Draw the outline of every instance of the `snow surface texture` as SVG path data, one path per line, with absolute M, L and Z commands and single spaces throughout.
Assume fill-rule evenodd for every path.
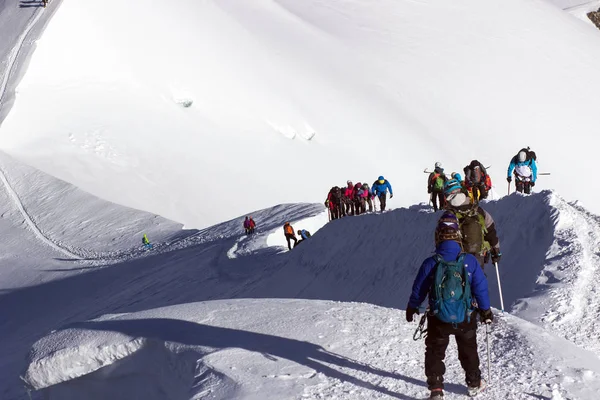
M 53 261 L 60 271 L 36 285 L 23 284 L 0 295 L 0 313 L 9 317 L 0 322 L 3 339 L 0 353 L 1 399 L 26 399 L 16 375 L 25 370 L 28 384 L 54 399 L 95 398 L 130 399 L 137 385 L 153 390 L 140 392 L 148 400 L 160 393 L 176 398 L 300 398 L 418 398 L 425 394 L 422 368 L 423 344 L 414 345 L 411 337 L 416 324 L 403 323 L 403 313 L 414 275 L 422 260 L 433 252 L 433 229 L 438 216 L 424 205 L 335 221 L 314 232 L 314 236 L 291 253 L 267 244 L 287 219 L 296 227 L 308 226 L 324 214 L 322 205 L 287 205 L 252 213 L 259 226 L 255 235 L 248 237 L 242 234 L 242 217 L 199 232 L 178 231 L 185 236 L 141 257 L 129 256 L 99 264 L 95 261 Z M 493 328 L 494 376 L 503 377 L 486 398 L 555 398 L 587 399 L 598 390 L 598 302 L 586 279 L 597 275 L 600 263 L 594 261 L 600 224 L 597 218 L 548 191 L 528 197 L 514 195 L 485 205 L 497 220 L 504 255 L 500 267 L 506 307 L 539 326 L 508 316 Z M 187 304 L 209 300 L 235 298 L 288 298 L 368 302 L 391 309 L 386 310 L 368 306 L 316 302 L 256 301 Z M 449 399 L 465 392 L 458 363 L 449 362 Z M 54 251 L 22 225 L 13 229 L 32 243 L 36 251 Z M 6 247 L 7 257 L 21 255 L 19 267 L 30 272 L 30 252 L 21 252 L 16 244 Z M 492 305 L 499 306 L 495 269 L 487 265 Z M 246 330 L 270 336 L 263 341 L 243 337 Z M 231 331 L 205 331 L 205 326 L 225 327 Z M 3 269 L 0 281 L 9 282 L 14 278 Z M 126 321 L 143 318 L 149 321 L 130 326 Z M 319 346 L 339 356 L 320 355 Z M 36 341 L 27 365 L 23 357 Z M 44 263 L 35 270 L 38 275 L 48 267 Z M 322 313 L 328 306 L 340 311 Z M 575 312 L 577 316 L 568 324 L 569 316 Z M 21 216 L 15 207 L 10 215 Z
M 68 0 L 50 3 L 56 12 L 40 41 L 14 97 L 11 91 L 3 101 L 16 101 L 0 130 L 0 147 L 22 160 L 105 199 L 156 213 L 193 227 L 202 227 L 274 204 L 300 201 L 323 202 L 328 189 L 349 179 L 372 182 L 383 173 L 397 189 L 391 206 L 415 204 L 426 199 L 423 168 L 441 160 L 449 171 L 460 170 L 474 157 L 493 167 L 490 172 L 501 194 L 505 193 L 505 170 L 510 159 L 522 146 L 530 145 L 538 152 L 541 170 L 553 172 L 550 177 L 542 177 L 535 189 L 553 187 L 569 198 L 575 196 L 593 208 L 599 192 L 589 187 L 586 174 L 573 173 L 573 164 L 590 170 L 600 140 L 597 129 L 600 58 L 600 31 L 544 1 L 413 0 L 342 0 L 174 1 Z M 24 29 L 22 20 L 9 21 L 11 33 Z M 9 80 L 11 88 L 19 83 L 18 65 Z M 458 145 L 450 148 L 438 144 L 450 140 Z M 3 2 L 2 16 L 14 4 Z M 18 48 L 18 37 L 10 37 L 11 43 Z
M 423 376 L 424 343 L 411 340 L 415 325 L 406 323 L 402 311 L 365 304 L 329 302 L 325 301 L 245 299 L 186 304 L 78 323 L 49 335 L 34 346 L 33 353 L 37 358 L 29 367 L 25 377 L 34 386 L 44 389 L 48 399 L 143 399 L 150 400 L 177 399 L 321 399 L 417 399 L 426 397 L 428 392 Z M 481 397 L 488 399 L 567 398 L 591 399 L 600 389 L 600 358 L 521 319 L 507 315 L 494 325 L 491 339 L 493 364 L 491 385 Z M 464 373 L 458 364 L 456 346 L 451 345 L 448 352 L 446 399 L 456 399 L 465 397 Z M 484 332 L 479 329 L 480 354 L 486 354 Z M 143 388 L 141 393 L 131 392 L 136 387 Z

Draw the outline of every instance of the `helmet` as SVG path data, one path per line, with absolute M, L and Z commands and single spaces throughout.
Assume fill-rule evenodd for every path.
M 525 151 L 520 151 L 518 154 L 518 158 L 519 162 L 525 162 L 527 158 L 527 155 Z
M 436 162 L 435 164 L 435 168 L 442 168 L 442 166 L 441 162 Z
M 459 173 L 455 172 L 452 172 L 451 174 L 451 178 L 452 178 L 460 182 L 461 180 L 462 182 L 462 177 Z
M 445 183 L 444 188 L 444 193 L 447 195 L 462 189 L 462 187 L 460 183 L 457 179 L 450 179 Z
M 379 180 L 385 180 L 383 176 L 379 176 L 378 179 Z
M 462 238 L 462 235 L 459 227 L 459 223 L 458 219 L 454 213 L 446 211 L 439 220 L 435 232 L 435 241 L 436 245 L 443 241 L 452 240 L 460 242 Z
M 301 230 L 299 230 L 297 231 L 298 235 L 301 235 Z

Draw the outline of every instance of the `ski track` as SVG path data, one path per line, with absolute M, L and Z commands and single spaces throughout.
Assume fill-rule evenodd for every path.
M 3 166 L 0 166 L 0 178 L 9 196 L 13 201 L 14 204 L 23 217 L 30 229 L 38 239 L 55 250 L 72 259 L 80 259 L 81 257 L 56 243 L 43 233 L 26 210 L 16 191 L 11 186 L 7 179 Z
M 24 43 L 32 29 L 33 29 L 39 20 L 42 14 L 43 10 L 41 8 L 36 11 L 31 20 L 13 48 L 9 54 L 6 72 L 4 76 L 0 85 L 0 106 L 1 106 L 5 97 L 7 91 L 8 83 L 10 79 L 13 74 L 15 66 L 21 51 Z

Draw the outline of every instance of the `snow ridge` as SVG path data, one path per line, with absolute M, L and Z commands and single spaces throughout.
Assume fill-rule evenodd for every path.
M 582 207 L 572 203 L 568 203 L 554 195 L 550 202 L 555 209 L 553 216 L 555 221 L 555 240 L 548 252 L 548 260 L 538 280 L 539 285 L 550 287 L 550 297 L 534 309 L 546 327 L 583 348 L 593 351 L 600 356 L 600 343 L 597 338 L 600 331 L 600 298 L 598 294 L 598 282 L 600 282 L 600 218 L 590 213 Z M 533 319 L 533 313 L 524 312 L 523 315 Z

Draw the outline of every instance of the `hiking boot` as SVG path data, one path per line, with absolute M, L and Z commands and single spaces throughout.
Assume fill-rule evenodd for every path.
M 475 386 L 473 387 L 469 386 L 468 389 L 468 396 L 473 397 L 477 396 L 480 393 L 485 389 L 486 385 L 486 384 L 485 380 L 481 379 L 479 386 Z
M 429 399 L 432 400 L 443 400 L 444 397 L 442 389 L 434 389 L 432 390 L 431 390 Z

